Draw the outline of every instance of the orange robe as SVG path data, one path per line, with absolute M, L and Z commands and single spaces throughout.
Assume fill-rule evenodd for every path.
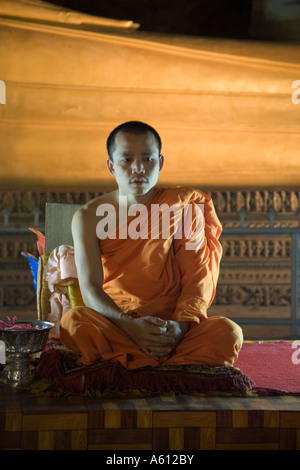
M 137 316 L 155 315 L 165 320 L 190 321 L 190 328 L 173 353 L 157 361 L 147 356 L 117 327 L 101 314 L 85 306 L 73 308 L 62 317 L 60 327 L 61 338 L 66 346 L 82 355 L 83 363 L 89 364 L 98 359 L 118 361 L 129 369 L 148 366 L 183 364 L 232 365 L 237 358 L 243 341 L 242 329 L 230 320 L 223 317 L 207 317 L 207 310 L 214 298 L 219 272 L 222 249 L 219 240 L 222 229 L 210 197 L 199 191 L 189 188 L 156 188 L 154 194 L 145 206 L 148 211 L 127 218 L 125 225 L 121 225 L 105 239 L 100 240 L 100 246 L 104 277 L 103 290 L 111 297 L 124 313 Z M 177 210 L 160 213 L 160 223 L 155 225 L 158 219 L 153 216 L 152 208 L 162 208 L 163 203 Z M 197 224 L 199 220 L 199 207 L 203 208 L 204 219 Z M 185 220 L 192 222 L 192 232 L 188 233 Z M 163 218 L 167 219 L 170 233 L 163 224 Z M 184 210 L 188 208 L 190 212 L 186 219 Z M 124 237 L 124 227 L 131 236 Z M 132 233 L 139 234 L 134 240 Z

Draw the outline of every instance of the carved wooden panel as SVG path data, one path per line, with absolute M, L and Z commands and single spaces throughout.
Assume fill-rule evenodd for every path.
M 219 314 L 233 317 L 250 317 L 254 315 L 269 318 L 288 318 L 290 314 L 291 296 L 291 240 L 289 236 L 281 236 L 233 235 L 223 234 L 221 238 L 223 253 L 220 276 L 214 303 L 209 310 L 210 314 Z M 29 191 L 8 190 L 0 192 L 0 214 L 2 218 L 0 228 L 0 309 L 4 310 L 16 308 L 35 309 L 35 293 L 27 260 L 20 255 L 21 251 L 28 251 L 37 257 L 36 236 L 27 230 L 29 226 L 44 230 L 46 202 L 82 204 L 112 188 L 99 188 L 95 190 L 81 190 L 49 188 L 39 190 Z M 295 227 L 299 225 L 300 191 L 286 190 L 264 190 L 242 191 L 231 190 L 208 192 L 212 197 L 219 217 L 224 227 L 239 227 L 241 222 L 248 227 L 268 227 L 271 221 L 274 227 Z M 280 336 L 288 335 L 287 328 L 280 327 Z

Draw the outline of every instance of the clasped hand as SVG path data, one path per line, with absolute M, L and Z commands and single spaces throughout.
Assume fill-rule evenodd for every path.
M 157 317 L 147 316 L 146 317 L 134 318 L 131 317 L 131 321 L 127 324 L 126 332 L 131 339 L 140 347 L 140 349 L 150 357 L 158 360 L 160 358 L 169 355 L 177 346 L 188 329 L 188 323 L 186 322 L 181 323 L 169 320 L 167 321 L 161 319 Z

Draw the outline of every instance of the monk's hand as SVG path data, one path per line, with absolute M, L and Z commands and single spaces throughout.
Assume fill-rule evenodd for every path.
M 173 350 L 175 341 L 175 334 L 169 335 L 168 332 L 168 322 L 157 317 L 145 316 L 146 317 L 133 318 L 129 317 L 130 321 L 126 323 L 125 331 L 132 340 L 139 346 L 141 350 L 149 356 L 155 359 L 166 356 Z
M 178 322 L 169 320 L 161 324 L 162 320 L 158 319 L 154 317 L 150 317 L 149 320 L 155 318 L 155 325 L 160 325 L 160 335 L 164 338 L 157 338 L 159 341 L 159 345 L 150 347 L 149 345 L 147 353 L 150 357 L 157 359 L 157 360 L 172 353 L 176 348 L 185 335 L 189 328 L 189 322 Z M 168 343 L 164 344 L 165 339 L 168 339 Z
M 167 328 L 168 336 L 173 338 L 174 342 L 172 350 L 176 349 L 176 348 L 185 335 L 189 328 L 189 322 L 178 322 L 169 320 L 168 322 L 167 320 Z

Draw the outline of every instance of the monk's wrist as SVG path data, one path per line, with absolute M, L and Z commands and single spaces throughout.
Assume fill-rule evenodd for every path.
M 128 315 L 121 311 L 113 317 L 115 318 L 111 320 L 114 322 L 113 323 L 126 333 L 127 327 L 132 320 L 132 318 Z
M 179 322 L 179 325 L 182 332 L 184 334 L 189 330 L 190 326 L 190 322 Z

